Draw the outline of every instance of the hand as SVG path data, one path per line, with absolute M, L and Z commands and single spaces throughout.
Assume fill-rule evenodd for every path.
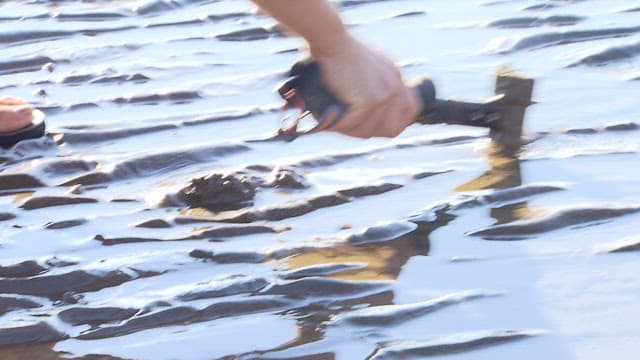
M 32 122 L 33 118 L 32 111 L 35 109 L 20 99 L 4 96 L 6 97 L 0 97 L 0 133 L 16 131 L 26 127 Z
M 318 63 L 322 72 L 324 84 L 342 101 L 348 106 L 348 110 L 344 117 L 336 124 L 327 130 L 361 138 L 380 137 L 394 137 L 400 134 L 415 118 L 421 110 L 421 101 L 416 93 L 404 84 L 400 71 L 391 60 L 379 52 L 370 48 L 348 34 L 345 38 L 335 42 L 328 48 L 317 49 L 310 45 L 312 55 Z

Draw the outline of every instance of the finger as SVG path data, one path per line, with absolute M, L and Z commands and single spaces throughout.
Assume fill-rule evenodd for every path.
M 348 110 L 344 117 L 338 121 L 335 125 L 328 128 L 325 130 L 342 133 L 346 135 L 350 134 L 352 130 L 356 128 L 362 124 L 366 125 L 368 123 L 371 116 L 376 110 L 376 108 L 364 108 L 362 109 L 352 109 Z
M 17 98 L 9 96 L 4 96 L 0 97 L 0 105 L 21 105 L 25 103 L 22 99 Z
M 391 102 L 381 107 L 379 107 L 370 113 L 366 121 L 362 121 L 355 127 L 344 133 L 347 135 L 362 138 L 370 138 L 376 136 L 382 136 L 375 130 L 384 126 L 390 119 L 389 117 L 394 106 L 393 102 Z
M 407 127 L 412 123 L 419 113 L 419 105 L 416 98 L 411 94 L 405 94 L 400 95 L 398 100 L 389 108 L 385 115 L 385 121 L 381 121 L 377 123 L 377 126 L 374 130 L 374 136 L 387 137 L 396 137 Z

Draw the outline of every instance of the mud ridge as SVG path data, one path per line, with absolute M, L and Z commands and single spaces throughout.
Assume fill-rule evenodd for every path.
M 102 307 L 74 307 L 58 313 L 58 317 L 63 321 L 72 325 L 81 325 L 85 324 L 95 326 L 107 323 L 122 321 L 130 318 L 140 311 L 134 308 Z
M 389 305 L 373 306 L 341 314 L 332 320 L 332 322 L 344 322 L 351 325 L 383 327 L 396 325 L 416 318 L 452 305 L 466 302 L 477 299 L 495 296 L 484 291 L 465 291 L 467 292 L 454 293 L 430 300 L 415 303 L 399 305 Z
M 461 209 L 495 203 L 507 203 L 522 200 L 537 195 L 558 191 L 564 191 L 568 189 L 562 187 L 549 185 L 526 185 L 507 189 L 497 190 L 489 194 L 476 197 L 466 200 L 452 206 L 453 210 Z
M 563 210 L 542 218 L 522 221 L 500 225 L 493 226 L 485 229 L 474 231 L 467 235 L 478 236 L 496 240 L 505 239 L 516 239 L 534 235 L 555 230 L 593 222 L 612 220 L 627 215 L 639 212 L 640 208 L 585 208 L 581 209 L 571 209 Z
M 73 132 L 65 131 L 63 134 L 63 142 L 71 144 L 94 143 L 108 141 L 157 132 L 169 130 L 178 128 L 177 126 L 172 124 L 164 124 L 160 125 L 157 125 L 145 127 L 115 130 L 95 131 L 83 131 Z
M 193 290 L 187 293 L 178 296 L 177 299 L 184 301 L 190 301 L 202 299 L 207 299 L 251 293 L 250 294 L 256 293 L 269 285 L 267 280 L 260 278 L 251 278 L 249 279 L 244 279 L 225 286 L 219 286 L 214 288 Z
M 190 257 L 198 259 L 211 261 L 220 264 L 250 263 L 255 264 L 261 263 L 268 259 L 268 255 L 252 252 L 227 252 L 215 253 L 211 251 L 196 249 L 189 253 Z
M 265 299 L 255 298 L 256 299 L 240 300 L 216 303 L 212 304 L 201 310 L 185 306 L 176 307 L 146 315 L 132 318 L 122 325 L 114 326 L 102 327 L 94 331 L 84 333 L 76 337 L 83 340 L 98 339 L 121 336 L 144 330 L 173 325 L 182 325 L 197 322 L 207 321 L 222 318 L 245 315 L 258 312 L 274 311 L 282 308 L 287 305 L 290 305 L 290 302 L 274 298 L 269 298 Z
M 605 50 L 585 57 L 576 62 L 569 65 L 569 67 L 572 67 L 580 65 L 599 66 L 604 66 L 616 62 L 630 60 L 640 55 L 640 42 L 633 44 L 613 47 Z
M 44 56 L 35 56 L 35 57 L 20 59 L 4 61 L 0 61 L 0 75 L 15 74 L 15 73 L 28 72 L 39 71 L 43 65 L 54 62 L 51 58 Z M 0 41 L 2 36 L 0 35 Z
M 222 146 L 217 146 L 155 154 L 132 159 L 117 164 L 112 172 L 98 172 L 90 173 L 64 181 L 60 186 L 81 185 L 92 185 L 99 184 L 115 180 L 120 180 L 135 177 L 149 176 L 162 171 L 176 170 L 193 164 L 197 164 L 227 155 L 249 150 L 250 148 L 244 145 L 224 145 Z
M 539 332 L 533 331 L 507 330 L 495 330 L 486 332 L 467 334 L 456 334 L 448 336 L 437 337 L 425 340 L 408 340 L 384 343 L 380 344 L 373 354 L 366 359 L 370 360 L 390 360 L 412 358 L 416 357 L 437 356 L 449 355 L 481 348 L 488 346 L 516 341 L 539 335 Z
M 73 219 L 54 222 L 47 223 L 45 226 L 46 229 L 52 230 L 65 229 L 73 227 L 80 226 L 88 222 L 89 221 L 83 218 L 79 218 L 77 219 Z
M 554 46 L 594 40 L 613 38 L 624 37 L 640 32 L 640 27 L 622 27 L 619 28 L 572 31 L 538 34 L 524 37 L 518 41 L 513 46 L 498 53 L 505 54 L 523 50 L 528 50 L 537 49 Z
M 345 241 L 351 244 L 360 244 L 382 242 L 392 240 L 408 234 L 417 229 L 418 225 L 412 222 L 398 222 L 394 223 L 370 227 L 366 229 L 363 233 L 350 235 Z
M 491 27 L 508 29 L 521 28 L 540 27 L 545 25 L 554 26 L 569 26 L 574 25 L 586 19 L 587 18 L 581 16 L 559 15 L 544 18 L 538 17 L 527 17 L 506 19 L 498 20 L 491 22 L 486 26 Z
M 384 2 L 389 1 L 391 0 L 342 0 L 337 2 L 338 6 L 345 8 L 346 7 L 350 7 L 370 4 Z
M 134 272 L 135 275 L 118 270 L 106 272 L 89 272 L 81 270 L 76 270 L 71 272 L 55 275 L 48 275 L 29 278 L 12 278 L 10 279 L 0 278 L 0 293 L 27 295 L 42 296 L 47 297 L 53 300 L 61 300 L 66 293 L 75 293 L 96 291 L 105 288 L 116 286 L 140 277 L 146 277 L 156 275 L 156 273 L 142 272 Z
M 347 281 L 317 277 L 308 277 L 280 284 L 273 285 L 263 293 L 266 294 L 281 295 L 292 299 L 311 298 L 326 298 L 331 299 L 360 297 L 366 294 L 378 293 L 388 289 L 389 284 L 384 282 L 359 282 Z
M 257 27 L 243 30 L 234 31 L 222 34 L 216 35 L 215 38 L 221 41 L 252 41 L 263 40 L 278 36 L 282 36 L 282 33 L 274 27 L 272 28 Z
M 16 264 L 4 266 L 0 265 L 0 278 L 9 278 L 30 277 L 38 275 L 46 272 L 49 268 L 44 267 L 37 262 L 33 260 L 27 260 Z
M 155 104 L 162 102 L 182 103 L 202 98 L 198 91 L 174 91 L 161 94 L 136 95 L 125 97 L 120 97 L 110 101 L 116 104 Z
M 51 40 L 57 38 L 66 37 L 75 34 L 75 31 L 63 31 L 41 30 L 27 30 L 25 31 L 3 32 L 0 36 L 0 43 L 8 44 L 11 43 L 30 42 L 42 40 Z
M 56 19 L 60 21 L 72 21 L 95 22 L 100 22 L 125 18 L 131 15 L 121 12 L 94 12 L 72 13 L 67 13 L 61 12 L 52 15 L 51 18 Z
M 10 328 L 0 328 L 0 346 L 4 346 L 45 342 L 59 341 L 65 339 L 66 335 L 53 328 L 51 325 L 45 322 L 40 322 L 32 325 Z
M 0 317 L 6 313 L 10 312 L 14 310 L 27 309 L 32 309 L 42 307 L 42 305 L 38 303 L 28 299 L 20 298 L 8 297 L 0 296 Z
M 609 250 L 608 252 L 611 253 L 618 253 L 635 252 L 640 251 L 640 241 L 629 244 L 620 246 L 619 246 Z
M 55 206 L 72 205 L 80 204 L 97 203 L 98 199 L 83 197 L 52 196 L 41 196 L 39 197 L 33 197 L 24 202 L 20 207 L 26 210 L 32 210 Z
M 367 264 L 359 263 L 331 263 L 325 264 L 313 265 L 289 271 L 281 274 L 280 277 L 287 280 L 295 280 L 310 277 L 318 277 L 332 275 L 347 271 L 365 268 Z
M 183 237 L 171 238 L 161 238 L 129 237 L 125 237 L 107 238 L 99 234 L 94 237 L 95 240 L 100 241 L 104 246 L 136 243 L 157 242 L 188 241 L 197 240 L 220 241 L 219 238 L 225 238 L 234 237 L 257 234 L 272 233 L 276 232 L 273 228 L 265 226 L 256 225 L 254 226 L 235 226 L 221 227 L 202 231 L 196 234 Z

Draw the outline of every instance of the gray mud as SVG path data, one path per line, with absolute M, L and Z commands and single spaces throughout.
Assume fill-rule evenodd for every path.
M 303 43 L 245 1 L 215 0 L 53 1 L 0 1 L 0 89 L 3 95 L 19 96 L 46 113 L 47 136 L 0 150 L 0 359 L 367 359 L 412 359 L 433 357 L 505 359 L 634 359 L 640 338 L 640 313 L 632 300 L 640 291 L 637 279 L 639 178 L 635 170 L 640 159 L 639 50 L 638 6 L 625 1 L 439 1 L 355 0 L 335 1 L 349 28 L 398 62 L 407 81 L 429 75 L 442 99 L 480 101 L 494 95 L 495 67 L 504 62 L 536 80 L 532 106 L 527 110 L 523 147 L 506 151 L 483 128 L 414 124 L 395 139 L 355 139 L 328 132 L 304 136 L 288 143 L 277 137 L 280 100 L 275 91 L 292 64 L 307 53 Z

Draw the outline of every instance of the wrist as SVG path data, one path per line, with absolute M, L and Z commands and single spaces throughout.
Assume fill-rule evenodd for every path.
M 315 58 L 330 57 L 341 53 L 353 47 L 356 41 L 343 24 L 341 22 L 338 26 L 327 31 L 315 38 L 307 38 L 307 40 L 311 54 Z

